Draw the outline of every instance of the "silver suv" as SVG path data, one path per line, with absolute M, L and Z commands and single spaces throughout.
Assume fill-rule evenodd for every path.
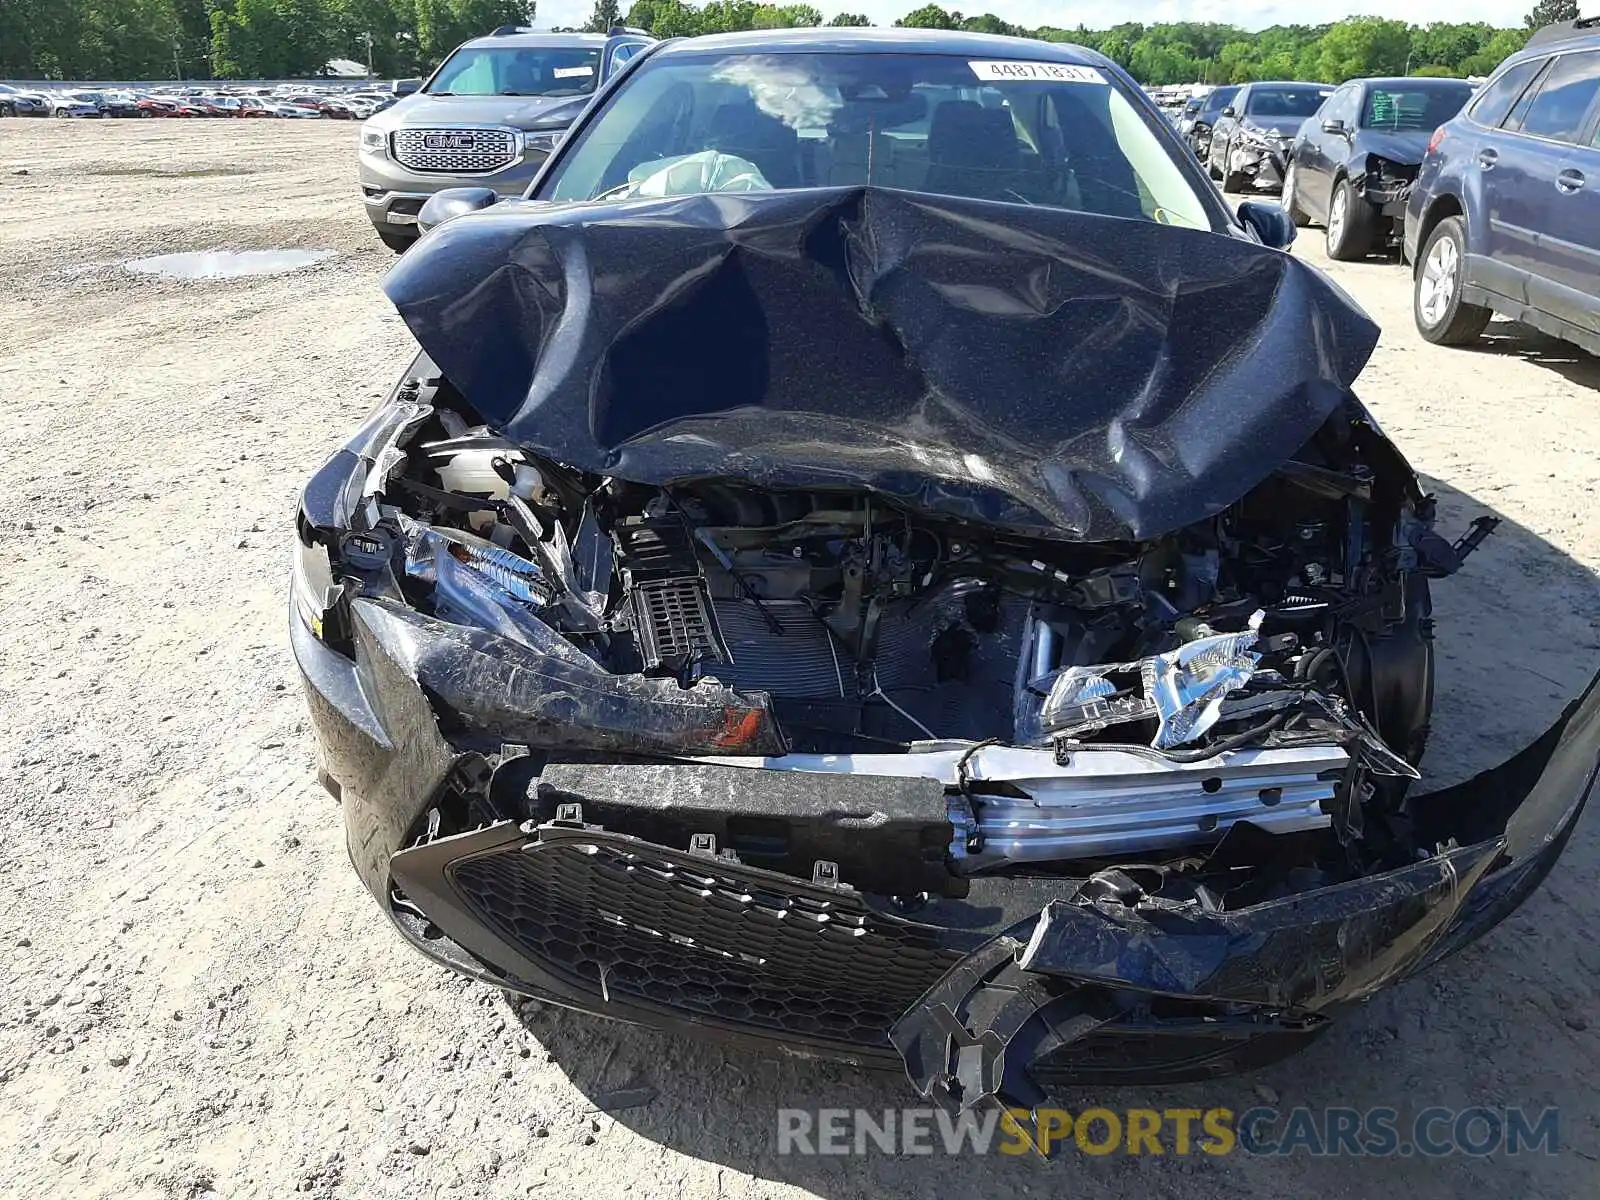
M 400 253 L 418 238 L 417 216 L 427 197 L 445 188 L 465 185 L 490 187 L 503 197 L 520 196 L 564 133 L 604 81 L 653 41 L 641 31 L 613 27 L 607 35 L 542 33 L 508 26 L 459 46 L 418 90 L 362 125 L 359 154 L 359 181 L 368 215 L 384 243 Z

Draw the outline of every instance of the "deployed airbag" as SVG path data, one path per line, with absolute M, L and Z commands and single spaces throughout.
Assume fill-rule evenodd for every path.
M 1154 537 L 1227 507 L 1295 453 L 1341 403 L 1376 342 L 1376 326 L 1316 270 L 1241 236 L 1044 208 L 859 187 L 709 195 L 566 205 L 514 202 L 456 219 L 432 231 L 386 278 L 385 289 L 425 351 L 487 421 L 531 450 L 577 468 L 659 486 L 717 477 L 773 488 L 868 488 L 913 508 L 1043 537 L 1090 540 Z

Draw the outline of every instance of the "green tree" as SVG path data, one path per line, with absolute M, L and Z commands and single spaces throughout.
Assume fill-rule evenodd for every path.
M 1523 20 L 1527 30 L 1532 31 L 1557 22 L 1576 20 L 1580 16 L 1577 0 L 1538 0 Z
M 1469 57 L 1460 64 L 1461 74 L 1473 76 L 1485 76 L 1493 72 L 1504 59 L 1522 49 L 1530 35 L 1528 30 L 1504 29 L 1495 32 L 1480 52 Z
M 1404 74 L 1410 50 L 1410 28 L 1405 22 L 1375 17 L 1355 17 L 1336 23 L 1319 39 L 1316 49 L 1314 78 L 1336 83 L 1363 76 Z
M 411 0 L 333 0 L 333 33 L 336 55 L 365 63 L 369 60 L 368 41 L 370 37 L 370 59 L 375 76 L 392 78 L 413 75 L 418 69 L 415 29 L 415 10 Z
M 872 23 L 868 17 L 862 14 L 840 13 L 827 22 L 830 27 L 870 27 Z
M 617 0 L 595 0 L 594 8 L 588 21 L 583 28 L 590 32 L 605 33 L 620 22 L 620 10 Z
M 1026 31 L 1019 27 L 1006 22 L 992 13 L 985 13 L 980 15 L 961 19 L 958 26 L 961 30 L 1007 36 L 1024 36 Z
M 953 13 L 933 4 L 928 4 L 911 12 L 895 22 L 896 26 L 912 28 L 955 29 L 960 25 L 961 17 L 959 13 Z

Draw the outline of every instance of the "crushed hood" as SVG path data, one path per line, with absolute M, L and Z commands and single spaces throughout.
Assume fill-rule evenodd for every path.
M 1404 165 L 1419 165 L 1424 157 L 1433 133 L 1432 129 L 1413 131 L 1393 132 L 1375 129 L 1364 129 L 1356 132 L 1354 149 L 1358 153 L 1376 154 L 1393 163 Z
M 871 188 L 831 188 L 566 205 L 508 203 L 440 225 L 392 269 L 384 288 L 427 354 L 490 424 L 535 452 L 578 468 L 659 487 L 714 477 L 772 488 L 865 488 L 915 509 L 1044 537 L 1092 540 L 1154 537 L 1227 507 L 1295 453 L 1341 403 L 1376 342 L 1377 327 L 1324 276 L 1288 255 L 1236 237 L 1136 220 Z

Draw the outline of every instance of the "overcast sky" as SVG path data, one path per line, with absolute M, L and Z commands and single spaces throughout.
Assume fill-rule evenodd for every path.
M 1185 20 L 1226 22 L 1250 29 L 1290 23 L 1318 24 L 1362 12 L 1403 18 L 1414 23 L 1484 21 L 1500 26 L 1519 26 L 1533 0 L 1413 0 L 1402 6 L 1380 0 L 1159 0 L 1091 0 L 1087 3 L 1065 4 L 1048 0 L 968 0 L 943 6 L 970 15 L 989 12 L 1030 29 L 1047 23 L 1069 28 L 1081 23 L 1091 28 L 1104 28 L 1123 21 L 1162 22 Z M 887 25 L 919 5 L 923 0 L 811 0 L 829 19 L 838 11 L 865 12 L 876 24 Z M 592 10 L 592 0 L 538 0 L 538 25 L 545 26 L 582 24 Z M 632 0 L 622 0 L 621 7 L 625 14 Z

